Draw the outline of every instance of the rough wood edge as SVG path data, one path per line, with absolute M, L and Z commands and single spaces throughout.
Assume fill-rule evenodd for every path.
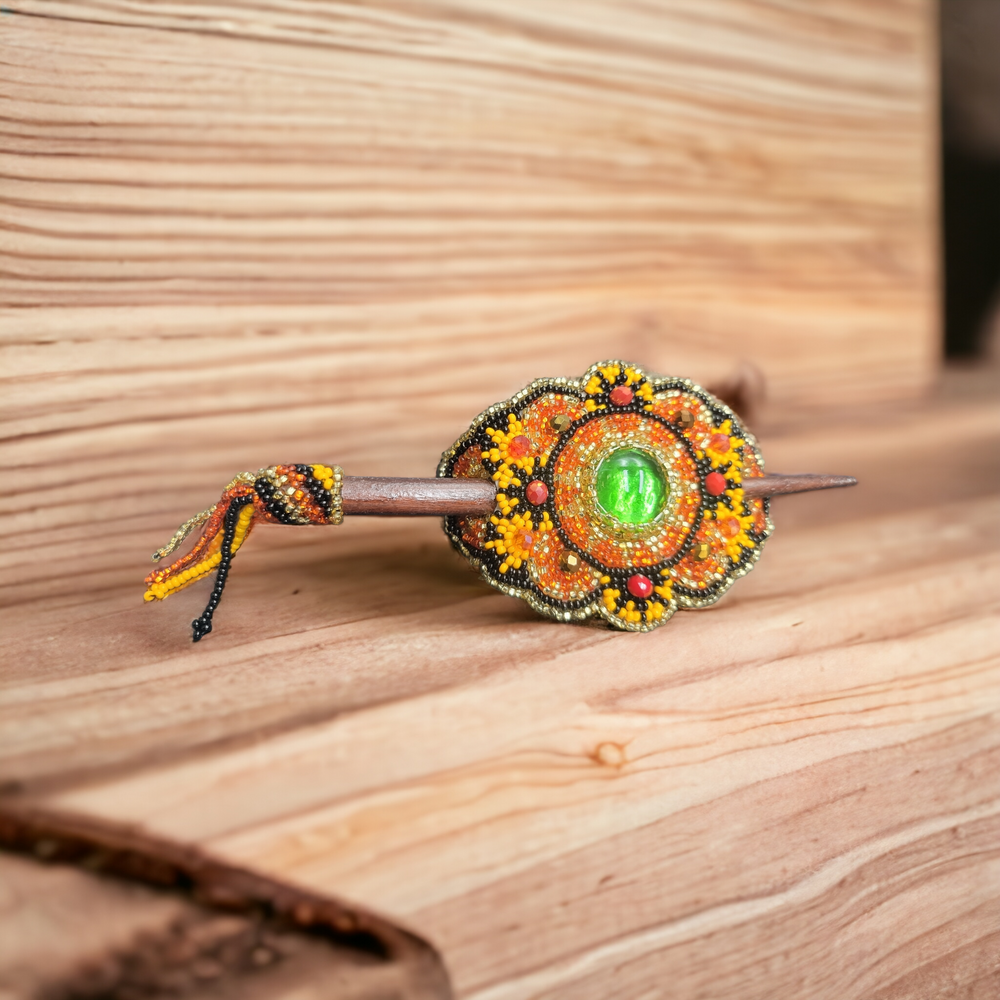
M 421 979 L 429 985 L 425 995 L 450 999 L 453 994 L 442 958 L 431 945 L 418 936 L 373 913 L 245 869 L 221 862 L 194 846 L 184 845 L 125 825 L 40 807 L 34 804 L 7 802 L 0 805 L 0 848 L 45 862 L 74 865 L 96 875 L 112 876 L 179 893 L 198 905 L 252 918 L 284 929 L 298 931 L 388 961 L 405 960 L 421 969 Z

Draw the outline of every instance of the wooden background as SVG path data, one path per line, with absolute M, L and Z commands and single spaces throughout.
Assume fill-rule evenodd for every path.
M 927 394 L 937 374 L 934 11 L 924 0 L 457 3 L 78 3 L 13 1 L 0 13 L 3 433 L 1 779 L 6 797 L 145 830 L 372 909 L 422 935 L 441 955 L 460 998 L 984 998 L 997 992 L 1000 913 L 1000 629 L 996 628 L 1000 409 L 992 373 L 968 373 Z M 758 569 L 718 606 L 641 637 L 551 624 L 482 585 L 449 550 L 436 523 L 355 521 L 330 531 L 261 530 L 240 555 L 211 639 L 190 646 L 187 626 L 206 596 L 196 588 L 154 608 L 140 605 L 147 555 L 236 472 L 276 461 L 338 461 L 349 473 L 423 475 L 480 409 L 540 374 L 574 374 L 607 355 L 712 382 L 749 359 L 767 376 L 771 402 L 755 415 L 770 469 L 855 473 L 857 491 L 776 501 L 777 532 Z

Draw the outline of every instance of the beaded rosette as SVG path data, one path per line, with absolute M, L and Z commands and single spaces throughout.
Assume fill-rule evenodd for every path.
M 497 486 L 496 507 L 491 517 L 451 516 L 443 524 L 452 542 L 496 589 L 527 601 L 536 611 L 565 622 L 598 616 L 617 629 L 646 632 L 666 622 L 678 608 L 699 608 L 712 604 L 753 567 L 771 530 L 767 499 L 744 499 L 743 478 L 763 476 L 763 463 L 755 442 L 729 407 L 689 380 L 647 375 L 639 366 L 613 361 L 592 366 L 580 379 L 538 379 L 512 398 L 488 408 L 442 458 L 437 476 L 491 479 Z

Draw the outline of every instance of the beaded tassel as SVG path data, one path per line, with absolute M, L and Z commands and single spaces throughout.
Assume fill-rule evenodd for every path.
M 343 474 L 339 466 L 313 465 L 282 465 L 240 474 L 227 486 L 218 503 L 185 522 L 166 546 L 154 553 L 152 559 L 157 562 L 176 550 L 187 535 L 197 527 L 203 526 L 198 540 L 188 553 L 167 567 L 155 570 L 146 577 L 145 601 L 161 600 L 216 571 L 215 583 L 204 613 L 192 622 L 193 641 L 197 642 L 212 629 L 212 617 L 220 602 L 232 559 L 258 521 L 287 524 L 340 524 L 343 518 L 341 494 Z

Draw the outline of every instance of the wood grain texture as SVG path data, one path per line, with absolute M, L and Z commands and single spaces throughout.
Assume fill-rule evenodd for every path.
M 400 404 L 424 402 L 427 379 L 461 368 L 472 399 L 484 406 L 538 375 L 572 373 L 601 357 L 642 356 L 651 366 L 708 380 L 725 374 L 740 357 L 753 357 L 782 401 L 910 393 L 928 383 L 937 352 L 934 213 L 935 51 L 931 0 L 846 0 L 785 4 L 761 0 L 545 0 L 539 3 L 255 3 L 14 0 L 2 18 L 4 90 L 0 103 L 4 299 L 8 304 L 64 310 L 5 322 L 33 345 L 39 322 L 55 324 L 76 355 L 146 410 L 155 400 L 112 383 L 135 378 L 161 352 L 170 355 L 173 378 L 188 386 L 225 383 L 217 413 L 268 396 L 267 421 L 290 403 L 301 415 L 345 393 L 344 374 L 378 361 Z M 379 444 L 377 428 L 351 428 L 363 455 Z M 398 342 L 427 344 L 415 371 Z M 469 406 L 444 407 L 456 425 Z
M 439 949 L 461 998 L 654 996 L 669 982 L 671 997 L 854 999 L 989 997 L 999 984 L 994 936 L 1000 913 L 1000 634 L 998 406 L 995 381 L 977 388 L 967 380 L 923 404 L 764 424 L 763 452 L 779 468 L 816 456 L 859 474 L 859 488 L 775 500 L 777 531 L 756 571 L 711 611 L 679 614 L 665 629 L 640 637 L 548 623 L 476 581 L 429 522 L 349 522 L 339 529 L 263 529 L 237 567 L 216 634 L 194 648 L 185 626 L 202 594 L 141 608 L 134 580 L 20 603 L 3 662 L 20 664 L 3 685 L 1 774 L 9 794 L 199 845 L 213 855 L 364 905 L 419 931 Z M 915 455 L 940 474 L 913 488 Z
M 1 460 L 7 488 L 0 500 L 0 795 L 193 845 L 220 859 L 369 909 L 433 942 L 463 999 L 980 1000 L 999 990 L 1000 850 L 999 416 L 995 373 L 969 374 L 916 402 L 936 371 L 933 12 L 928 0 L 682 0 L 671 2 L 254 3 L 15 0 L 0 13 Z M 451 551 L 434 523 L 351 520 L 335 530 L 262 527 L 241 553 L 210 640 L 192 647 L 186 625 L 204 603 L 197 587 L 153 608 L 140 603 L 149 554 L 238 471 L 277 462 L 326 461 L 356 476 L 426 476 L 479 411 L 542 375 L 577 375 L 596 359 L 616 356 L 712 384 L 750 358 L 765 374 L 772 400 L 755 421 L 770 469 L 853 473 L 858 489 L 775 500 L 777 531 L 757 569 L 717 606 L 637 637 L 550 623 L 484 586 Z

